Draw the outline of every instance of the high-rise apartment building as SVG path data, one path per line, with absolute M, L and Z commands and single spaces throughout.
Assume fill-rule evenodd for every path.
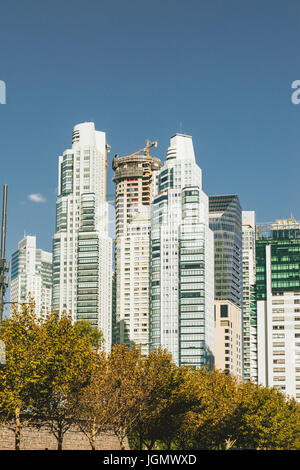
M 300 402 L 300 224 L 293 219 L 279 220 L 272 224 L 257 224 L 256 254 L 256 283 L 257 317 L 258 369 L 258 382 L 269 387 L 276 387 L 288 395 L 293 396 Z
M 150 262 L 150 208 L 145 206 L 144 211 L 136 212 L 127 230 L 127 235 L 119 237 L 117 247 L 117 259 L 119 280 L 118 287 L 117 305 L 120 341 L 129 345 L 133 343 L 140 346 L 142 355 L 147 355 L 149 351 L 149 276 L 150 272 L 149 268 Z
M 103 332 L 105 341 L 105 350 L 110 350 L 111 345 L 112 327 L 111 323 L 112 313 L 112 241 L 108 234 L 108 204 L 106 200 L 106 162 L 107 149 L 106 136 L 104 132 L 96 131 L 94 123 L 86 122 L 75 126 L 72 138 L 72 148 L 65 150 L 59 159 L 58 193 L 56 207 L 56 231 L 53 238 L 53 309 L 60 312 L 64 311 L 72 314 L 74 322 L 81 319 L 89 321 L 92 325 L 97 327 Z
M 152 204 L 151 223 L 150 333 L 150 348 L 153 349 L 160 346 L 168 350 L 177 364 L 198 367 L 205 366 L 212 367 L 214 351 L 214 271 L 213 234 L 208 225 L 208 198 L 202 189 L 202 172 L 195 159 L 192 138 L 186 135 L 176 134 L 171 138 L 166 157 L 166 162 L 158 175 L 157 192 Z
M 51 309 L 52 277 L 52 254 L 43 250 L 36 248 L 36 236 L 26 236 L 18 243 L 18 250 L 12 254 L 11 271 L 11 280 L 10 301 L 18 303 L 27 303 L 31 297 L 34 301 L 36 314 L 43 317 L 50 313 Z
M 115 340 L 129 345 L 133 344 L 140 345 L 142 354 L 146 355 L 149 351 L 149 297 L 150 255 L 150 206 L 153 196 L 157 173 L 161 167 L 161 163 L 159 159 L 150 155 L 148 150 L 147 155 L 139 154 L 121 157 L 116 156 L 113 161 L 113 168 L 115 172 L 114 180 L 116 184 L 116 223 L 115 262 L 116 272 L 115 305 L 116 311 L 113 315 L 115 322 L 114 326 Z
M 214 234 L 214 268 L 215 284 L 214 295 L 216 312 L 219 308 L 219 301 L 225 303 L 228 301 L 235 305 L 236 309 L 229 309 L 233 312 L 231 320 L 232 325 L 230 329 L 242 339 L 242 308 L 243 296 L 242 273 L 242 211 L 239 199 L 237 195 L 209 196 L 209 225 Z M 241 352 L 234 356 L 235 348 L 231 350 L 231 354 L 230 362 L 232 367 L 228 369 L 230 372 L 240 378 L 240 364 L 243 364 L 243 347 L 241 344 Z M 216 329 L 215 346 L 218 350 L 218 358 L 230 356 L 225 352 L 229 349 L 224 347 L 223 354 L 220 350 L 220 343 L 217 346 L 218 334 Z M 220 326 L 216 321 L 216 327 Z
M 115 175 L 113 180 L 116 184 L 116 238 L 127 234 L 127 228 L 132 219 L 134 213 L 138 211 L 141 205 L 150 206 L 156 182 L 156 176 L 161 167 L 161 161 L 157 158 L 150 155 L 134 154 L 133 155 L 120 157 L 116 155 L 113 160 L 112 165 Z
M 256 252 L 255 248 L 256 238 L 256 219 L 254 211 L 242 211 L 242 239 L 243 281 L 243 347 L 244 369 L 244 381 L 250 381 L 257 383 L 257 328 L 256 305 L 255 291 L 256 275 Z
M 240 308 L 235 304 L 229 301 L 223 301 L 215 301 L 215 368 L 235 376 L 239 382 L 242 382 L 243 376 L 242 351 L 242 321 Z

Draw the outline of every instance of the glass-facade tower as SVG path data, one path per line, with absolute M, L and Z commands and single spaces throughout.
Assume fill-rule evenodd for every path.
M 214 277 L 213 266 L 213 234 L 208 225 L 208 197 L 202 190 L 202 171 L 196 163 L 191 136 L 177 134 L 172 137 L 166 158 L 166 162 L 158 175 L 156 193 L 152 203 L 151 226 L 150 285 L 150 350 L 160 346 L 168 350 L 177 364 L 195 367 L 207 366 L 212 368 L 214 347 L 213 281 Z
M 237 195 L 220 195 L 209 197 L 209 225 L 214 234 L 214 266 L 215 286 L 214 291 L 215 305 L 216 313 L 220 302 L 229 307 L 232 303 L 238 310 L 230 307 L 230 311 L 235 312 L 232 316 L 232 320 L 226 326 L 225 321 L 221 321 L 219 326 L 225 331 L 219 336 L 231 338 L 235 334 L 237 341 L 237 350 L 235 351 L 229 347 L 231 341 L 224 341 L 220 349 L 220 344 L 215 345 L 219 354 L 216 357 L 216 368 L 221 369 L 224 367 L 223 361 L 221 358 L 225 357 L 225 368 L 226 373 L 230 373 L 237 376 L 239 380 L 243 373 L 243 328 L 242 305 L 243 300 L 242 267 L 242 209 Z M 236 367 L 231 367 L 234 362 Z
M 72 138 L 72 148 L 65 151 L 59 159 L 58 193 L 56 207 L 56 231 L 53 238 L 53 294 L 52 299 L 53 309 L 60 312 L 64 311 L 72 314 L 74 321 L 83 319 L 102 330 L 104 337 L 106 350 L 110 350 L 112 330 L 111 320 L 112 314 L 112 241 L 108 234 L 108 204 L 106 200 L 106 153 L 107 149 L 105 132 L 95 131 L 94 123 L 87 122 L 75 126 Z
M 237 195 L 223 195 L 219 196 L 209 196 L 209 227 L 214 231 L 215 273 L 215 300 L 229 300 L 235 304 L 242 308 L 243 289 L 242 282 L 242 211 L 239 199 Z
M 256 232 L 256 289 L 258 353 L 258 382 L 270 387 L 275 387 L 290 396 L 294 396 L 300 402 L 300 224 L 293 219 L 279 220 L 272 224 L 258 224 Z

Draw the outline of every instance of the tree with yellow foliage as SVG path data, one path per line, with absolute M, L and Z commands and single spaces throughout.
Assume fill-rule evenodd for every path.
M 90 380 L 95 354 L 89 337 L 83 334 L 74 326 L 70 315 L 52 312 L 42 321 L 40 330 L 39 343 L 41 354 L 39 367 L 42 380 L 42 386 L 36 389 L 34 399 L 34 418 L 36 425 L 46 425 L 58 440 L 58 451 L 62 449 L 64 435 L 73 424 L 76 412 L 77 400 L 82 389 L 88 385 Z
M 123 344 L 113 346 L 108 358 L 108 373 L 109 395 L 111 399 L 110 403 L 111 427 L 116 436 L 118 437 L 121 449 L 125 449 L 125 439 L 131 432 L 137 419 L 138 405 L 138 397 L 139 391 L 137 387 L 138 368 L 140 360 L 140 349 L 134 346 L 130 349 Z
M 96 439 L 99 434 L 111 428 L 113 413 L 120 413 L 115 404 L 117 398 L 116 394 L 111 394 L 111 389 L 110 376 L 108 368 L 108 361 L 105 353 L 103 352 L 96 356 L 93 362 L 90 381 L 88 385 L 82 389 L 78 397 L 75 410 L 74 421 L 89 440 L 92 450 L 96 450 Z
M 187 449 L 220 449 L 226 447 L 226 440 L 229 436 L 231 431 L 231 416 L 238 405 L 237 385 L 234 378 L 219 371 L 207 371 L 203 369 L 190 370 L 186 370 L 185 379 L 178 390 L 177 395 L 182 398 L 178 402 L 185 402 L 186 406 L 186 411 L 180 425 L 177 429 L 177 433 L 173 440 L 174 448 Z
M 280 391 L 275 388 L 269 388 L 251 383 L 246 383 L 239 386 L 239 405 L 232 416 L 232 437 L 235 441 L 235 445 L 240 448 L 247 449 L 286 450 L 296 450 L 300 448 L 300 404 L 296 402 L 294 398 L 287 397 Z
M 40 324 L 34 312 L 34 304 L 23 305 L 19 312 L 17 306 L 13 306 L 10 318 L 3 321 L 0 328 L 0 339 L 3 340 L 6 346 L 6 364 L 0 368 L 0 420 L 14 430 L 15 436 L 15 449 L 20 450 L 20 434 L 23 421 L 30 419 L 33 408 L 33 390 L 40 387 L 42 382 L 40 363 L 41 345 L 39 341 Z
M 145 446 L 150 451 L 157 441 L 165 441 L 167 447 L 169 447 L 173 436 L 177 431 L 179 421 L 184 412 L 186 404 L 183 400 L 179 403 L 176 395 L 178 389 L 184 378 L 184 371 L 176 366 L 172 359 L 171 354 L 165 350 L 159 348 L 150 352 L 148 356 L 141 358 L 137 370 L 136 391 L 137 389 L 137 413 L 133 428 L 133 435 L 137 441 L 140 450 Z

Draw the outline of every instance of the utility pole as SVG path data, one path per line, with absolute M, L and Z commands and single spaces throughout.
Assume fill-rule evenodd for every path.
M 8 286 L 8 278 L 7 274 L 9 270 L 9 262 L 5 258 L 6 231 L 7 207 L 7 185 L 5 184 L 3 188 L 3 199 L 2 222 L 1 241 L 0 264 L 0 324 L 3 318 L 4 302 L 4 298 L 5 292 Z

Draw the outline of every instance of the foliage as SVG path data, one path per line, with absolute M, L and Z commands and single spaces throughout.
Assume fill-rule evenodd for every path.
M 178 446 L 185 449 L 189 448 L 198 449 L 218 449 L 225 446 L 225 441 L 230 434 L 231 430 L 231 416 L 238 405 L 238 401 L 237 388 L 235 379 L 231 376 L 218 371 L 206 371 L 202 369 L 193 370 L 186 374 L 185 380 L 179 392 L 183 398 L 189 405 L 183 421 L 182 425 L 178 430 L 176 441 Z
M 286 398 L 281 392 L 274 388 L 268 388 L 261 386 L 257 386 L 251 383 L 246 383 L 240 387 L 240 402 L 239 406 L 232 417 L 232 422 L 234 430 L 232 434 L 235 438 L 237 447 L 253 449 L 267 449 L 272 450 L 277 449 L 294 450 L 300 448 L 300 405 L 292 398 Z
M 23 305 L 20 313 L 17 308 L 13 307 L 10 319 L 6 319 L 2 322 L 0 330 L 0 338 L 5 342 L 6 348 L 6 365 L 0 368 L 0 417 L 1 421 L 10 425 L 15 433 L 15 446 L 16 450 L 20 450 L 20 434 L 22 422 L 25 416 L 30 417 L 30 412 L 33 406 L 32 391 L 41 380 L 39 335 L 40 325 L 34 313 L 34 304 L 27 305 Z
M 41 387 L 36 390 L 34 405 L 34 417 L 37 423 L 48 426 L 57 439 L 58 443 L 58 449 L 62 448 L 63 435 L 71 427 L 76 411 L 77 398 L 83 388 L 89 384 L 94 356 L 90 340 L 86 335 L 82 335 L 78 329 L 72 325 L 71 316 L 66 314 L 59 315 L 55 312 L 48 315 L 43 321 L 40 330 L 40 347 L 41 351 L 40 366 L 42 379 Z
M 75 423 L 88 438 L 92 449 L 95 449 L 98 434 L 109 429 L 118 437 L 121 449 L 125 448 L 126 436 L 135 448 L 186 449 L 300 449 L 300 405 L 293 399 L 287 397 L 275 388 L 268 388 L 249 383 L 242 384 L 223 372 L 177 367 L 167 351 L 160 349 L 153 351 L 146 357 L 142 357 L 138 347 L 129 348 L 123 344 L 115 345 L 108 355 L 101 351 L 102 335 L 85 322 L 72 323 L 70 315 L 53 313 L 41 320 L 34 315 L 34 304 L 22 306 L 21 312 L 13 308 L 11 318 L 4 320 L 0 327 L 0 338 L 6 343 L 7 363 L 0 370 L 0 421 L 15 430 L 15 448 L 20 449 L 20 432 L 22 424 L 29 422 L 38 427 L 47 425 L 58 440 L 58 449 L 62 448 L 64 433 Z
M 131 431 L 137 418 L 138 404 L 138 391 L 137 386 L 138 368 L 140 361 L 140 349 L 134 346 L 130 349 L 123 344 L 113 346 L 111 352 L 108 356 L 108 371 L 109 395 L 111 398 L 110 412 L 111 416 L 111 426 L 115 434 L 119 440 L 121 449 L 125 449 L 125 438 Z
M 96 446 L 96 438 L 100 432 L 107 430 L 110 426 L 112 417 L 112 408 L 114 408 L 113 401 L 115 397 L 110 394 L 110 387 L 108 367 L 108 361 L 105 354 L 103 352 L 98 356 L 96 356 L 93 362 L 90 381 L 88 385 L 84 387 L 78 397 L 74 419 L 75 422 L 86 436 L 89 440 L 92 450 L 95 450 Z
M 85 337 L 90 341 L 92 347 L 96 352 L 100 351 L 104 344 L 104 340 L 103 333 L 97 328 L 92 326 L 88 321 L 84 320 L 80 320 L 74 323 L 74 325 L 75 330 L 76 330 L 80 336 Z
M 139 364 L 136 388 L 137 388 L 137 413 L 133 428 L 133 433 L 138 437 L 138 446 L 141 450 L 144 446 L 148 449 L 152 449 L 156 441 L 166 439 L 166 446 L 170 442 L 172 433 L 171 428 L 174 434 L 178 427 L 178 423 L 183 414 L 185 407 L 184 401 L 179 402 L 176 392 L 180 384 L 183 380 L 184 374 L 183 369 L 179 369 L 173 362 L 170 354 L 166 350 L 158 349 L 149 353 L 147 357 L 141 359 Z

